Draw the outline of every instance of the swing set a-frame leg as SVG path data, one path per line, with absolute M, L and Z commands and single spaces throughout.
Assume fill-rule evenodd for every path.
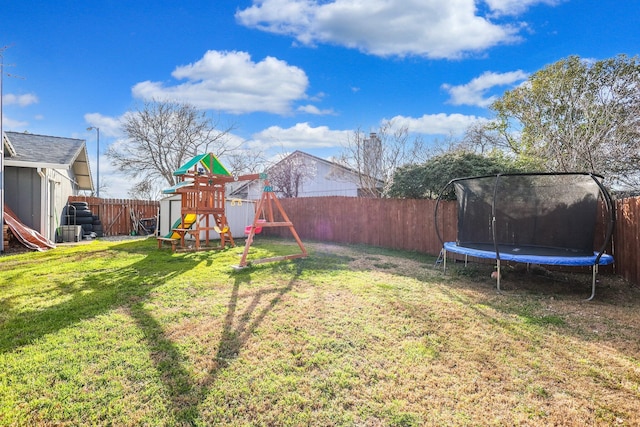
M 293 225 L 281 204 L 269 186 L 265 182 L 265 189 L 256 209 L 256 213 L 249 233 L 247 237 L 244 250 L 239 265 L 233 268 L 240 269 L 247 267 L 247 256 L 255 235 L 255 231 L 257 227 L 288 227 L 296 241 L 301 251 L 301 253 L 282 256 L 253 260 L 250 262 L 253 264 L 265 263 L 297 258 L 303 258 L 308 256 L 306 250 Z M 284 220 L 283 222 L 275 222 L 274 219 L 272 202 L 273 202 Z M 262 212 L 265 212 L 265 221 L 258 224 Z

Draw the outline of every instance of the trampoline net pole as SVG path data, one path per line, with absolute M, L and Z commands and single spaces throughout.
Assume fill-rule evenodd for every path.
M 592 290 L 591 295 L 590 297 L 585 300 L 587 301 L 591 301 L 595 296 L 596 277 L 598 268 L 598 264 L 594 264 L 592 268 Z

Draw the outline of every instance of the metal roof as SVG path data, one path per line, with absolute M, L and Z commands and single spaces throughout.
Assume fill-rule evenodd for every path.
M 81 139 L 59 137 L 13 132 L 5 132 L 5 136 L 13 148 L 15 153 L 5 153 L 5 166 L 11 166 L 35 168 L 39 167 L 55 169 L 72 169 L 80 190 L 93 190 L 93 186 L 85 141 Z

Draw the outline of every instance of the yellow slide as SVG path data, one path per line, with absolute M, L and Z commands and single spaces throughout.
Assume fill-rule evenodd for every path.
M 173 229 L 181 228 L 182 229 L 190 229 L 197 219 L 197 214 L 187 214 L 184 218 L 185 223 L 183 228 L 182 225 L 182 218 L 178 219 L 173 225 L 168 235 L 164 236 L 165 238 L 178 239 L 181 237 L 179 233 L 173 231 Z

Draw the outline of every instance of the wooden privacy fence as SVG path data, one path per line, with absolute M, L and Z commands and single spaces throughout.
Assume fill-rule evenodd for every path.
M 353 244 L 364 244 L 395 249 L 410 250 L 437 256 L 443 247 L 437 235 L 434 218 L 435 200 L 378 199 L 332 196 L 330 197 L 317 197 L 282 199 L 280 201 L 299 235 L 303 239 Z M 608 252 L 613 253 L 615 260 L 615 273 L 634 283 L 640 283 L 640 243 L 639 238 L 640 198 L 629 198 L 616 201 L 617 220 L 612 247 Z M 444 241 L 455 241 L 457 234 L 457 207 L 455 202 L 441 202 L 438 211 L 438 229 Z M 280 229 L 269 229 L 264 232 L 269 235 L 288 237 L 288 230 Z M 606 230 L 600 225 L 596 230 L 596 244 L 602 241 Z M 602 222 L 606 221 L 605 215 L 601 212 Z
M 98 215 L 103 227 L 103 232 L 105 236 L 129 235 L 135 230 L 135 225 L 132 219 L 132 214 L 138 219 L 158 217 L 159 201 L 120 199 L 106 199 L 94 197 L 80 196 L 71 196 L 68 201 L 71 202 L 87 202 L 90 209 L 94 215 Z
M 616 214 L 617 218 L 613 242 L 613 252 L 615 259 L 615 267 L 616 273 L 628 280 L 636 284 L 640 284 L 640 197 L 620 199 L 616 201 Z
M 331 196 L 302 198 L 279 199 L 301 239 L 354 244 L 364 244 L 395 249 L 415 251 L 436 256 L 441 248 L 434 221 L 435 200 L 378 199 Z M 615 258 L 615 273 L 636 284 L 640 284 L 640 197 L 616 200 L 616 226 L 613 238 L 612 252 Z M 133 228 L 131 211 L 139 218 L 149 218 L 157 216 L 160 202 L 122 199 L 102 199 L 94 197 L 70 196 L 69 201 L 86 201 L 93 213 L 100 216 L 105 236 L 132 234 Z M 455 241 L 457 234 L 457 208 L 455 202 L 440 202 L 438 214 L 438 229 L 444 241 Z M 279 228 L 266 229 L 264 234 L 289 237 L 289 229 Z M 596 229 L 597 239 L 602 239 L 605 233 L 603 227 Z
M 364 244 L 395 249 L 411 250 L 431 254 L 438 254 L 442 246 L 437 236 L 434 221 L 434 210 L 436 202 L 432 200 L 417 200 L 360 198 L 332 196 L 328 197 L 311 197 L 284 199 L 280 200 L 287 214 L 293 223 L 298 234 L 304 239 L 354 244 Z M 441 203 L 439 210 L 439 219 L 442 236 L 444 240 L 455 240 L 457 227 L 456 203 Z M 287 236 L 288 230 L 269 230 L 269 234 Z

